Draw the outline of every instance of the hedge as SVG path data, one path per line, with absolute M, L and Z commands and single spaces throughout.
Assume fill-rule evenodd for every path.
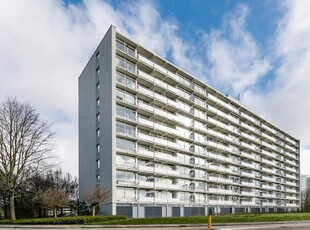
M 44 218 L 24 219 L 18 219 L 14 221 L 10 220 L 4 220 L 0 221 L 0 224 L 34 224 L 32 225 L 41 224 L 86 224 L 98 222 L 102 222 L 116 220 L 123 220 L 127 219 L 127 216 L 115 215 L 107 216 L 101 215 L 103 216 L 98 215 L 100 216 L 76 216 L 68 217 L 48 218 Z

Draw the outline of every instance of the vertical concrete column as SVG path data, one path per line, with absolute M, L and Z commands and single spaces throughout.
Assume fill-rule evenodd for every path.
M 184 216 L 184 206 L 181 206 L 180 209 L 180 216 Z
M 133 218 L 138 218 L 138 208 L 135 204 L 132 208 L 133 217 L 132 215 Z
M 166 209 L 166 217 L 171 217 L 172 215 L 172 207 L 167 204 Z
M 162 215 L 160 216 L 165 217 L 166 217 L 167 213 L 167 206 L 163 206 L 162 209 Z

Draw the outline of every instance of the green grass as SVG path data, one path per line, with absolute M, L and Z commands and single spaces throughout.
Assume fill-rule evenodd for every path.
M 127 218 L 126 216 L 115 215 L 113 216 L 107 216 L 101 215 L 103 216 L 79 216 L 65 217 L 51 218 L 53 217 L 47 218 L 42 218 L 22 219 L 18 219 L 13 221 L 8 219 L 2 220 L 0 220 L 0 224 L 30 224 L 34 225 L 39 224 L 50 224 L 54 225 L 59 224 L 87 224 L 100 222 L 101 224 L 105 222 L 106 221 L 119 220 L 123 220 Z
M 310 220 L 310 213 L 285 213 L 281 214 L 251 214 L 229 215 L 224 215 L 212 216 L 212 223 L 225 223 L 260 222 L 285 221 L 308 220 Z M 207 216 L 196 216 L 194 217 L 179 217 L 157 218 L 146 218 L 136 219 L 116 220 L 101 222 L 93 223 L 100 225 L 135 225 L 158 224 L 207 224 Z
M 157 218 L 128 219 L 124 216 L 115 215 L 117 216 L 76 216 L 70 217 L 48 218 L 20 219 L 14 221 L 8 220 L 0 220 L 0 224 L 66 224 L 84 224 L 107 225 L 137 225 L 160 224 L 207 224 L 207 216 L 179 217 Z M 310 213 L 276 213 L 274 214 L 251 214 L 229 215 L 224 215 L 212 216 L 212 223 L 226 223 L 259 222 L 286 221 L 310 220 Z

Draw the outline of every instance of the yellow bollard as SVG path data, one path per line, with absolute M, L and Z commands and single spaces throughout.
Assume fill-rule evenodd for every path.
M 212 216 L 210 213 L 208 216 L 208 228 L 211 228 L 212 226 Z

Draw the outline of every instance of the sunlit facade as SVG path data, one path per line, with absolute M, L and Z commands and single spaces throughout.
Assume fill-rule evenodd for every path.
M 209 210 L 218 213 L 238 213 L 294 211 L 298 210 L 300 205 L 300 172 L 299 141 L 282 130 L 266 121 L 235 100 L 222 94 L 186 72 L 119 33 L 111 26 L 79 78 L 79 167 L 80 195 L 90 187 L 98 186 L 111 189 L 112 193 L 111 200 L 102 207 L 101 212 L 111 214 L 123 214 L 132 217 L 149 217 L 207 215 Z

